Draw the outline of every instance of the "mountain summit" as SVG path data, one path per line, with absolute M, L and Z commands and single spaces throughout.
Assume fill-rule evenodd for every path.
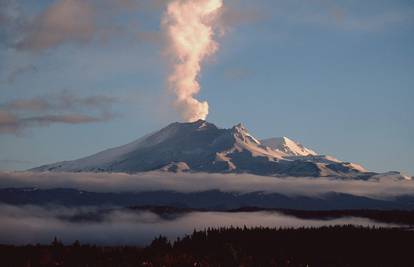
M 267 146 L 271 148 L 282 152 L 288 155 L 293 156 L 316 156 L 317 154 L 316 152 L 312 150 L 307 148 L 300 144 L 286 137 L 275 137 L 277 138 L 273 138 L 265 139 L 260 141 L 262 145 Z
M 328 156 L 319 155 L 312 150 L 286 137 L 282 137 L 260 140 L 251 135 L 243 125 L 239 124 L 229 129 L 221 129 L 213 124 L 203 120 L 190 123 L 173 123 L 162 129 L 123 146 L 109 149 L 87 157 L 76 160 L 60 162 L 31 169 L 35 171 L 86 172 L 120 172 L 133 173 L 151 171 L 182 171 L 220 173 L 249 173 L 262 175 L 283 176 L 332 176 L 364 178 L 374 174 L 366 172 L 360 165 L 340 161 Z

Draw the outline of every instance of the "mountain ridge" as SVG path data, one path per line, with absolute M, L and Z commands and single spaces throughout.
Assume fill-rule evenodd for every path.
M 160 170 L 177 172 L 181 171 L 219 173 L 246 173 L 275 176 L 308 176 L 312 177 L 327 176 L 336 176 L 344 178 L 353 178 L 364 179 L 375 174 L 366 171 L 362 166 L 347 162 L 343 162 L 331 157 L 318 154 L 314 151 L 286 137 L 272 138 L 260 140 L 254 137 L 242 124 L 238 124 L 228 129 L 222 129 L 213 124 L 203 120 L 199 120 L 195 122 L 185 123 L 175 122 L 151 134 L 146 135 L 126 145 L 108 149 L 86 157 L 75 160 L 59 162 L 45 165 L 30 170 L 33 171 L 92 172 L 120 172 L 133 173 Z

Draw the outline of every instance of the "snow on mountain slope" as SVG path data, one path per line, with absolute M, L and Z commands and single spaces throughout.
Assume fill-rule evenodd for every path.
M 76 160 L 72 161 L 68 161 L 60 162 L 48 165 L 48 168 L 53 169 L 58 169 L 61 171 L 70 171 L 74 169 L 95 168 L 101 168 L 104 166 L 109 164 L 117 159 L 123 155 L 140 148 L 140 147 L 146 145 L 141 142 L 147 138 L 145 136 L 137 140 L 128 144 L 118 147 L 108 149 L 90 156 Z
M 284 153 L 289 156 L 303 156 L 316 155 L 318 154 L 314 151 L 305 147 L 299 143 L 296 142 L 286 137 L 275 137 L 277 138 L 273 138 L 265 139 L 260 141 L 263 146 L 266 146 L 278 151 L 280 151 Z
M 233 132 L 235 139 L 235 147 L 240 151 L 246 150 L 251 152 L 253 156 L 259 156 L 266 157 L 270 160 L 283 159 L 284 156 L 287 156 L 283 152 L 276 150 L 272 149 L 268 149 L 262 146 L 260 141 L 259 141 L 254 137 L 250 134 L 249 134 L 247 130 L 242 124 L 238 124 L 231 129 Z
M 321 155 L 285 137 L 268 139 L 260 141 L 251 135 L 243 125 L 239 124 L 229 129 L 220 129 L 213 124 L 200 120 L 192 123 L 173 123 L 158 131 L 143 137 L 129 144 L 115 148 L 109 149 L 87 157 L 72 161 L 67 161 L 41 166 L 31 170 L 38 171 L 99 172 L 120 172 L 133 173 L 157 170 L 166 171 L 218 172 L 247 173 L 278 176 L 334 176 L 363 178 L 369 175 L 362 167 Z

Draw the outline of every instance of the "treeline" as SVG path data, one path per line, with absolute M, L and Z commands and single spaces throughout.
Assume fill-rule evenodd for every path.
M 221 266 L 225 267 L 240 266 L 413 266 L 414 261 L 412 257 L 413 253 L 414 231 L 400 228 L 370 228 L 358 227 L 349 225 L 314 228 L 284 229 L 260 228 L 227 228 L 209 229 L 202 231 L 195 231 L 191 234 L 173 242 L 168 241 L 166 237 L 158 237 L 148 246 L 144 248 L 132 247 L 110 247 L 82 245 L 78 242 L 65 246 L 56 239 L 51 245 L 10 246 L 4 245 L 0 247 L 0 266 L 13 267 L 28 266 L 33 267 L 38 266 L 46 267 L 53 266 L 88 267 L 97 266 L 101 267 L 132 266 L 161 266 L 170 267 Z

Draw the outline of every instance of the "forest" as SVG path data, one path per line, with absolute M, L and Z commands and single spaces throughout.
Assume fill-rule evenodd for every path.
M 345 226 L 331 226 L 316 228 L 283 229 L 258 227 L 254 228 L 243 228 L 232 227 L 201 230 L 173 241 L 161 236 L 157 237 L 146 247 L 102 246 L 81 244 L 77 241 L 69 245 L 65 245 L 57 238 L 49 245 L 30 245 L 22 246 L 0 245 L 0 258 L 1 266 L 10 267 L 47 267 L 56 266 L 87 267 L 98 266 L 103 267 L 128 266 L 163 266 L 167 267 L 222 266 L 228 267 L 235 266 L 413 266 L 412 254 L 413 250 L 414 233 L 411 229 L 395 228 L 362 227 L 347 225 Z

